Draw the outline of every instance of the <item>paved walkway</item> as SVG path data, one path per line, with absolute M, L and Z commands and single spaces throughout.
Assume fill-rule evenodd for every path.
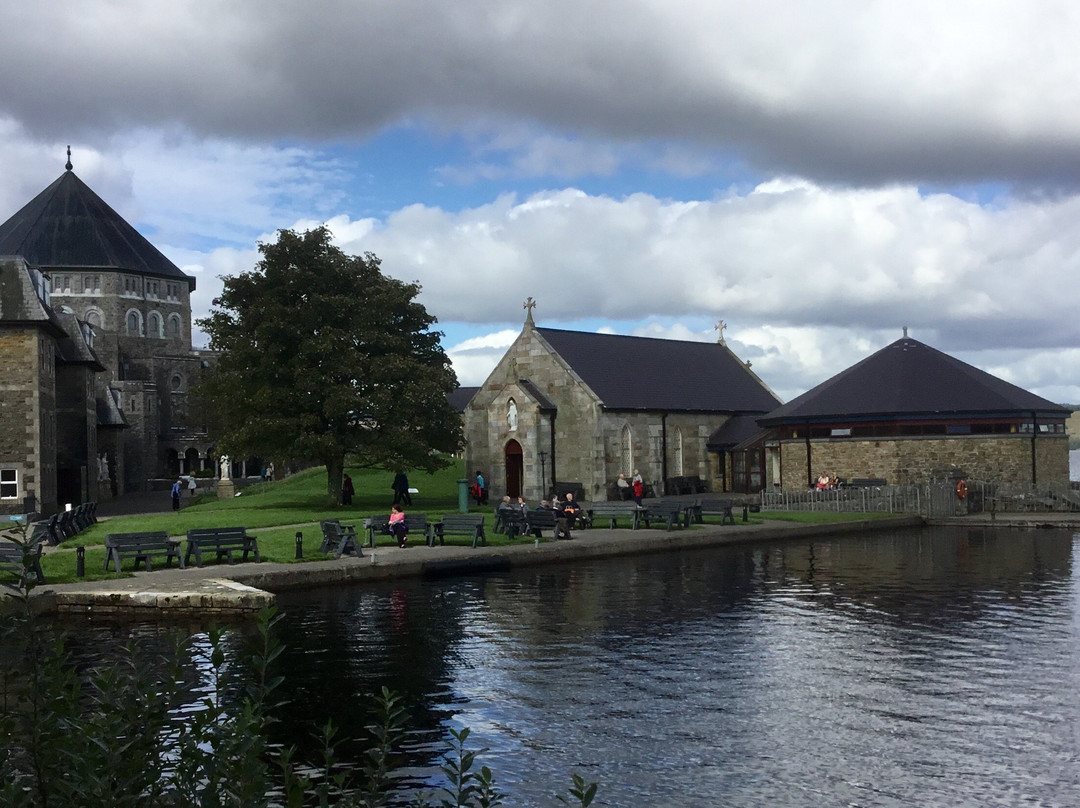
M 145 619 L 171 617 L 244 615 L 273 602 L 275 592 L 403 577 L 439 577 L 595 558 L 681 550 L 736 543 L 883 529 L 922 524 L 917 516 L 823 525 L 803 525 L 785 522 L 728 526 L 707 525 L 673 531 L 594 528 L 576 531 L 570 541 L 522 541 L 512 546 L 412 546 L 401 549 L 391 545 L 364 549 L 363 557 L 344 556 L 340 559 L 283 564 L 271 562 L 209 565 L 202 568 L 161 569 L 127 578 L 41 586 L 34 590 L 33 601 L 39 613 L 79 614 Z
M 364 556 L 298 563 L 214 564 L 202 568 L 160 569 L 150 573 L 138 572 L 128 578 L 41 586 L 34 591 L 33 600 L 38 612 L 147 619 L 172 617 L 245 615 L 273 602 L 275 592 L 403 577 L 439 577 L 595 558 L 672 551 L 747 542 L 876 531 L 923 524 L 917 515 L 891 518 L 813 525 L 777 521 L 760 524 L 706 525 L 666 532 L 654 529 L 604 529 L 579 530 L 572 541 L 521 541 L 514 545 L 473 548 L 466 546 L 412 546 L 402 549 L 390 545 L 364 550 Z M 1058 513 L 976 515 L 940 520 L 941 524 L 971 526 L 1080 528 L 1080 514 Z

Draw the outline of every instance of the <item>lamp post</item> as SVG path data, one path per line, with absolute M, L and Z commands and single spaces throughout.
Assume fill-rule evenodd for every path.
M 546 497 L 546 462 L 545 464 L 547 453 L 543 449 L 538 452 L 542 468 L 541 477 L 541 498 Z

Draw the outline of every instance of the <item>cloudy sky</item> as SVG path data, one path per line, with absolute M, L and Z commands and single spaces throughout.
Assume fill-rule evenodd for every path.
M 1066 0 L 816 0 L 453 0 L 232 0 L 37 2 L 0 4 L 0 166 L 0 221 L 62 173 L 68 143 L 77 174 L 196 280 L 195 316 L 208 312 L 222 276 L 252 268 L 257 245 L 282 229 L 328 224 L 346 252 L 376 252 L 389 275 L 423 284 L 422 301 L 437 318 L 462 385 L 480 384 L 522 324 L 524 298 L 534 297 L 540 326 L 715 341 L 717 320 L 727 322 L 726 341 L 786 401 L 901 336 L 901 331 L 1057 402 L 1080 401 L 1080 47 L 1080 4 Z

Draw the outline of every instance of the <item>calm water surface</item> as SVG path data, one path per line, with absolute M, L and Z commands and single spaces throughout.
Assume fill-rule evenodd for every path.
M 548 806 L 573 771 L 602 784 L 597 804 L 622 806 L 1072 806 L 1080 804 L 1080 627 L 1076 557 L 1080 537 L 1063 531 L 932 529 L 799 543 L 775 543 L 596 562 L 438 582 L 411 581 L 284 598 L 282 632 L 291 702 L 281 732 L 296 741 L 309 723 L 330 718 L 352 730 L 366 722 L 362 695 L 387 684 L 406 695 L 416 720 L 409 756 L 414 780 L 437 783 L 437 756 L 448 727 L 468 726 L 513 805 Z

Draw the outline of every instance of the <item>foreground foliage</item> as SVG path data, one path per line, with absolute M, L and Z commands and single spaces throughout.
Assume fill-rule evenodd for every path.
M 365 729 L 366 748 L 359 760 L 343 760 L 338 754 L 345 740 L 332 724 L 319 729 L 321 753 L 317 761 L 301 760 L 295 747 L 273 746 L 267 741 L 275 692 L 282 680 L 274 674 L 274 663 L 282 650 L 274 635 L 274 610 L 263 611 L 244 652 L 229 651 L 238 634 L 215 628 L 199 637 L 154 650 L 130 645 L 116 657 L 79 669 L 68 652 L 64 638 L 34 619 L 28 598 L 33 585 L 25 581 L 0 604 L 0 808 L 173 808 L 304 808 L 308 807 L 365 808 L 388 805 L 397 785 L 408 715 L 401 698 L 386 688 L 372 697 L 374 719 Z M 476 763 L 485 750 L 468 748 L 469 729 L 454 730 L 440 770 L 445 780 L 435 793 L 416 793 L 409 804 L 417 808 L 487 808 L 505 803 L 490 769 Z M 597 789 L 574 774 L 572 787 L 559 799 L 563 804 L 589 806 Z

